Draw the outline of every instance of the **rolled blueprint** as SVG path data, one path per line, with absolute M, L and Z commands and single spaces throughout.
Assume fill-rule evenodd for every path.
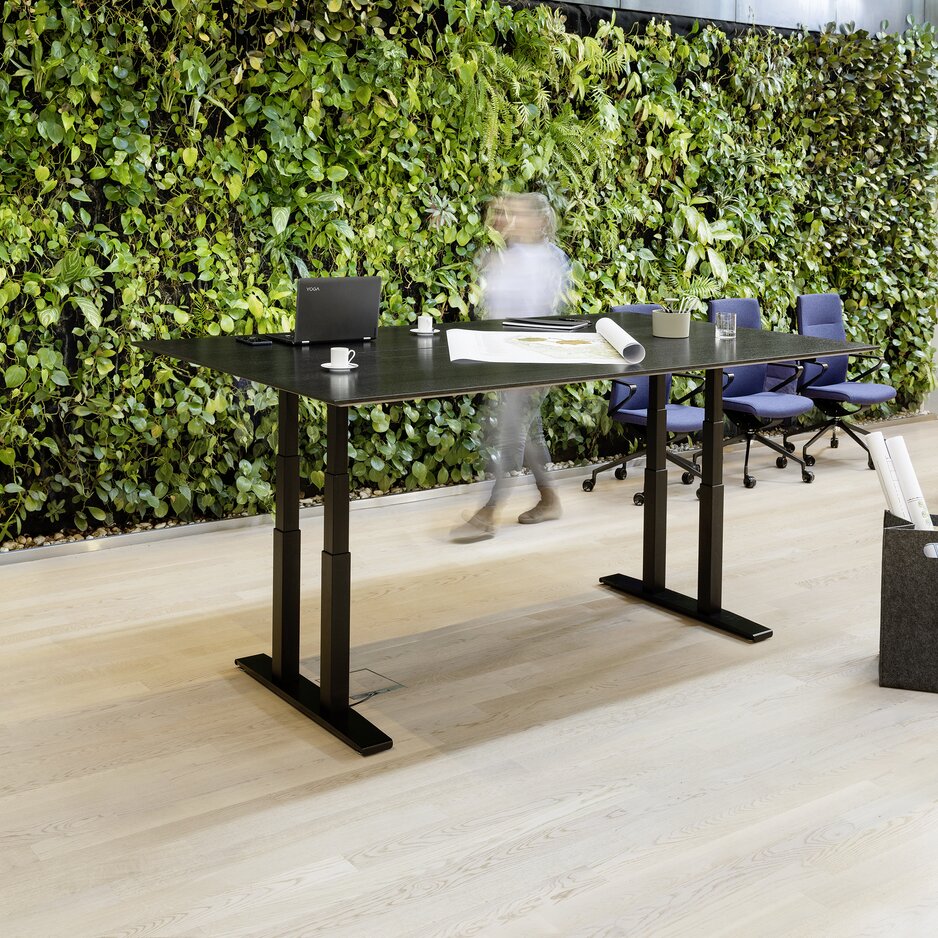
M 910 521 L 911 517 L 906 507 L 893 462 L 887 449 L 885 439 L 882 433 L 877 431 L 869 433 L 866 438 L 867 447 L 878 476 L 888 509 L 895 516 Z
M 935 530 L 908 453 L 906 445 L 902 436 L 897 436 L 886 440 L 886 447 L 894 468 L 904 502 L 907 508 L 907 515 L 917 530 Z
M 596 332 L 604 338 L 622 357 L 628 364 L 637 364 L 645 358 L 645 348 L 619 325 L 610 319 L 603 317 L 596 322 Z

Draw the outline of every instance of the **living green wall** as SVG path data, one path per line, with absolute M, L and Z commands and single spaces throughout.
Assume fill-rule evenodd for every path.
M 657 23 L 629 34 L 607 23 L 589 38 L 567 33 L 563 20 L 546 8 L 516 9 L 478 0 L 333 0 L 304 7 L 280 2 L 3 0 L 0 122 L 0 539 L 15 531 L 149 518 L 221 516 L 264 509 L 270 505 L 276 409 L 272 391 L 140 353 L 136 339 L 273 330 L 290 325 L 297 275 L 378 274 L 384 279 L 383 323 L 408 323 L 424 311 L 450 322 L 473 315 L 472 256 L 489 241 L 481 220 L 485 199 L 503 188 L 545 190 L 562 213 L 560 241 L 574 263 L 577 308 L 598 312 L 612 302 L 639 301 L 689 286 L 713 295 L 758 295 L 771 325 L 788 330 L 796 294 L 834 290 L 845 296 L 851 336 L 876 343 L 886 354 L 881 376 L 899 388 L 898 408 L 914 406 L 932 386 L 930 339 L 935 326 L 935 153 L 937 84 L 932 28 L 874 38 L 862 33 L 783 36 L 755 31 L 731 38 L 709 27 L 684 37 Z M 479 397 L 355 409 L 349 450 L 355 486 L 412 488 L 480 478 Z M 581 459 L 610 444 L 602 382 L 552 391 L 545 414 L 555 455 Z M 318 403 L 303 401 L 304 470 L 312 488 L 322 482 L 323 414 Z

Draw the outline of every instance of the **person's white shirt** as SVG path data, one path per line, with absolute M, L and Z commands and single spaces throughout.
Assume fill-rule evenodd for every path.
M 536 243 L 512 242 L 503 250 L 491 253 L 483 262 L 481 273 L 482 307 L 484 318 L 496 319 L 541 316 L 550 315 L 558 311 L 562 303 L 569 274 L 569 262 L 564 252 L 550 241 L 541 241 Z

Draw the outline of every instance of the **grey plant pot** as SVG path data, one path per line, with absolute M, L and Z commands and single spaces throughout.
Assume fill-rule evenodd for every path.
M 652 310 L 652 332 L 655 337 L 666 338 L 688 338 L 691 318 L 690 311 L 682 312 L 671 312 L 661 309 Z

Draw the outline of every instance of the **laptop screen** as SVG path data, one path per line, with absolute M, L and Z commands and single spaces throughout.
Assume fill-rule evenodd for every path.
M 327 343 L 368 340 L 375 337 L 380 309 L 381 278 L 376 276 L 366 277 L 342 277 L 302 278 L 297 281 L 297 299 L 294 341 L 298 343 Z

